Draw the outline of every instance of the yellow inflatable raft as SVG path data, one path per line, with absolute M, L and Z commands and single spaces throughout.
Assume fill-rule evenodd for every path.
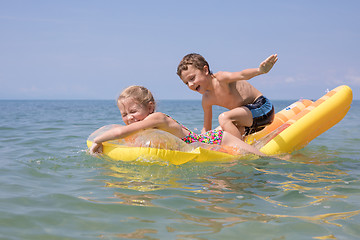
M 152 163 L 157 162 L 163 162 L 178 165 L 191 161 L 203 162 L 208 161 L 226 161 L 244 156 L 237 153 L 237 149 L 216 145 L 210 145 L 198 143 L 187 144 L 180 139 L 169 133 L 161 130 L 153 129 L 149 129 L 137 133 L 126 138 L 122 139 L 105 142 L 103 144 L 103 153 L 107 156 L 114 160 L 129 161 L 148 162 Z M 108 125 L 99 129 L 89 136 L 87 143 L 88 147 L 90 148 L 95 137 L 117 125 Z
M 295 114 L 297 110 L 292 110 L 292 105 L 276 114 L 274 122 L 261 131 L 250 136 L 246 140 L 247 143 L 252 144 L 256 144 L 257 140 L 263 146 L 259 147 L 262 152 L 269 155 L 285 153 L 290 153 L 306 146 L 309 142 L 336 124 L 345 116 L 350 108 L 353 96 L 351 88 L 345 85 L 342 85 L 328 92 L 322 97 L 316 101 L 305 100 L 295 103 L 295 107 L 303 110 Z
M 246 142 L 255 146 L 267 155 L 273 155 L 285 153 L 289 153 L 302 148 L 315 138 L 339 122 L 346 114 L 350 108 L 352 100 L 352 91 L 348 86 L 344 85 L 336 88 L 330 91 L 318 100 L 314 102 L 306 99 L 297 101 L 279 112 L 275 116 L 274 122 L 261 131 L 251 135 L 245 139 Z M 163 162 L 178 165 L 191 161 L 203 162 L 214 161 L 225 161 L 243 158 L 235 149 L 214 145 L 208 145 L 197 143 L 191 144 L 187 144 L 178 138 L 164 131 L 153 129 L 149 129 L 120 140 L 111 141 L 103 143 L 103 153 L 107 156 L 114 160 L 129 161 L 152 162 Z M 115 125 L 108 125 L 96 131 L 90 135 L 87 141 L 88 148 L 90 147 L 94 138 L 98 135 L 114 126 Z

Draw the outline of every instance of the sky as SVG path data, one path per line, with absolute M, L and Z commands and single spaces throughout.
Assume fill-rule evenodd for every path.
M 344 84 L 352 87 L 354 99 L 360 99 L 360 1 L 356 0 L 293 0 L 221 1 L 205 0 L 161 1 L 135 0 L 131 1 L 113 0 L 61 0 L 56 1 L 40 0 L 0 0 L 0 99 L 116 99 L 121 90 L 130 85 L 143 85 L 152 91 L 156 99 L 201 99 L 201 95 L 188 89 L 176 74 L 177 66 L 184 55 L 195 52 L 204 56 L 209 63 L 213 72 L 222 71 L 240 71 L 247 68 L 255 68 L 271 54 L 277 53 L 279 60 L 269 73 L 248 80 L 269 99 L 284 100 L 305 98 L 318 99 L 329 90 Z

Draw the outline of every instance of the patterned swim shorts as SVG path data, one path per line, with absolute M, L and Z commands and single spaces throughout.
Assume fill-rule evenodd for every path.
M 223 135 L 223 131 L 221 130 L 211 130 L 201 134 L 197 134 L 191 131 L 190 131 L 189 135 L 185 136 L 182 140 L 187 143 L 199 142 L 209 144 L 216 144 L 220 145 L 222 140 Z

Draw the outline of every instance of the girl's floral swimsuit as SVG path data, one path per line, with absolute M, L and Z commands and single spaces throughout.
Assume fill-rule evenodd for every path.
M 209 144 L 216 144 L 220 145 L 222 140 L 223 135 L 223 131 L 221 130 L 211 130 L 206 132 L 202 134 L 197 134 L 190 130 L 186 127 L 174 119 L 167 115 L 167 116 L 175 121 L 185 129 L 190 132 L 188 133 L 190 134 L 180 139 L 189 144 L 195 142 L 199 142 Z

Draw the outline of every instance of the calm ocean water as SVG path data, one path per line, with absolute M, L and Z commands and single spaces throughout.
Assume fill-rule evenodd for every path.
M 305 148 L 293 154 L 289 162 L 268 157 L 250 161 L 243 160 L 226 163 L 189 163 L 179 166 L 141 165 L 107 160 L 90 156 L 86 152 L 86 139 L 95 130 L 104 125 L 122 122 L 114 101 L 9 101 L 1 100 L 0 105 L 1 113 L 0 134 L 0 239 L 225 239 L 360 239 L 360 101 L 354 101 L 348 114 L 341 122 L 314 140 Z M 191 129 L 202 129 L 202 113 L 200 101 L 159 101 L 158 110 L 167 113 Z M 277 112 L 295 101 L 274 101 Z M 216 107 L 214 115 L 223 110 Z

